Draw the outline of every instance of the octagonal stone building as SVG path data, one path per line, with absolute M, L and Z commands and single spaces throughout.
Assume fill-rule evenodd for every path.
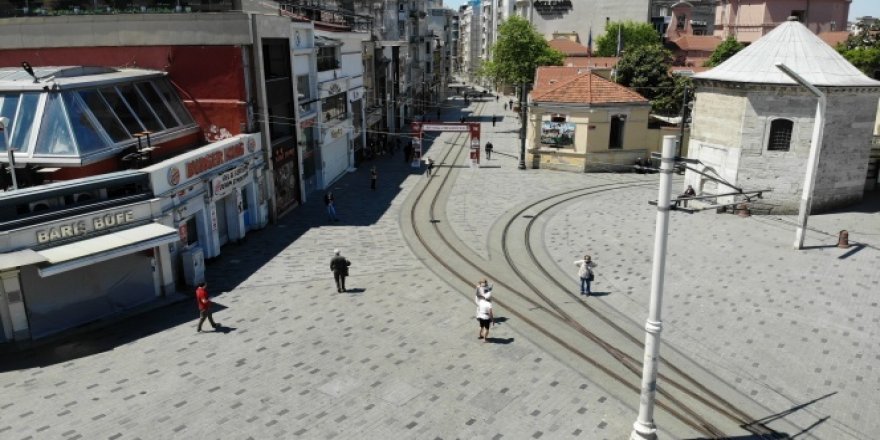
M 880 83 L 866 76 L 798 21 L 787 21 L 720 65 L 694 77 L 696 95 L 688 156 L 701 161 L 697 168 L 746 190 L 772 189 L 752 206 L 760 213 L 797 213 L 803 188 L 818 98 L 777 68 L 776 63 L 783 63 L 827 95 L 823 145 L 819 159 L 811 212 L 821 212 L 861 201 L 864 193 L 874 125 L 880 94 Z M 685 185 L 692 185 L 700 195 L 730 193 L 732 189 L 689 170 L 685 177 Z M 733 203 L 733 197 L 718 197 L 720 203 Z

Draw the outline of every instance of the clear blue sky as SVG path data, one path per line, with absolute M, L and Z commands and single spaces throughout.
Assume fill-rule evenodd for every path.
M 876 0 L 853 0 L 850 9 L 849 21 L 854 21 L 855 17 L 866 16 L 868 15 L 876 17 L 880 17 L 880 1 Z M 468 0 L 444 0 L 444 6 L 457 10 L 460 5 L 465 4 Z

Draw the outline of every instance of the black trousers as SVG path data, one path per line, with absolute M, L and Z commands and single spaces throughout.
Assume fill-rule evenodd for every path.
M 334 272 L 334 278 L 337 288 L 339 292 L 345 291 L 345 277 L 347 276 L 340 272 Z
M 200 318 L 196 329 L 200 331 L 205 320 L 207 319 L 213 328 L 217 328 L 217 324 L 213 321 L 212 314 L 209 310 L 200 310 Z

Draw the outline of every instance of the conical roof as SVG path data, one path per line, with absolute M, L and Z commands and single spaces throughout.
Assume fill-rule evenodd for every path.
M 812 84 L 818 86 L 880 86 L 880 82 L 869 78 L 850 63 L 835 50 L 799 22 L 795 21 L 787 21 L 718 66 L 708 71 L 695 75 L 694 78 L 700 79 L 747 83 L 774 84 L 796 84 L 796 82 L 776 67 L 776 63 L 783 63 Z

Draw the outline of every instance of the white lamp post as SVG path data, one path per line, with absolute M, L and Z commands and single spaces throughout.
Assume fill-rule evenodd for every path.
M 18 188 L 16 175 L 15 170 L 14 151 L 10 143 L 8 133 L 9 119 L 5 117 L 0 117 L 0 129 L 3 133 L 6 148 L 8 156 L 8 164 L 11 176 L 13 186 L 13 190 L 17 190 Z
M 656 382 L 662 326 L 661 315 L 662 298 L 664 283 L 669 214 L 671 202 L 671 191 L 676 145 L 676 135 L 666 135 L 663 139 L 660 173 L 659 195 L 657 202 L 657 218 L 653 259 L 649 313 L 646 323 L 646 336 L 639 411 L 637 420 L 634 424 L 630 440 L 653 440 L 657 438 L 653 417 L 656 389 Z
M 798 218 L 794 247 L 797 251 L 803 248 L 808 217 L 810 212 L 818 165 L 818 161 L 822 146 L 826 105 L 826 95 L 821 91 L 798 74 L 782 63 L 775 63 L 776 67 L 799 84 L 806 88 L 818 98 L 811 141 L 810 152 L 808 158 L 806 174 L 804 182 Z

